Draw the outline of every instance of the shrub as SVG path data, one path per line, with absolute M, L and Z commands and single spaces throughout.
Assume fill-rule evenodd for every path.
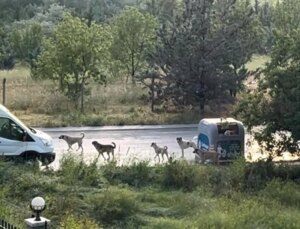
M 100 229 L 102 228 L 93 221 L 93 220 L 86 218 L 79 217 L 71 214 L 70 215 L 68 214 L 63 220 L 60 224 L 59 228 L 62 229 Z
M 290 181 L 284 181 L 277 179 L 275 179 L 268 183 L 267 182 L 266 188 L 260 192 L 262 196 L 266 199 L 270 198 L 277 201 L 281 204 L 283 204 L 287 206 L 294 206 L 298 208 L 300 207 L 300 196 L 299 185 L 296 185 L 294 182 Z
M 246 168 L 244 174 L 244 189 L 250 191 L 254 191 L 259 190 L 265 187 L 265 184 L 269 181 L 273 179 L 275 172 L 273 163 L 269 161 L 265 161 L 261 160 L 253 163 L 249 163 Z
M 112 223 L 118 221 L 124 220 L 129 217 L 136 213 L 138 209 L 136 198 L 136 193 L 124 188 L 110 187 L 109 188 L 101 190 L 101 193 L 93 194 L 89 199 L 90 204 L 93 206 L 93 211 L 91 214 L 97 219 L 106 223 Z
M 201 173 L 202 166 L 197 165 L 193 164 L 188 164 L 188 162 L 186 161 L 175 161 L 173 162 L 165 165 L 163 173 L 163 185 L 168 188 L 178 188 L 182 189 L 186 191 L 191 191 L 201 184 L 201 177 L 202 171 Z
M 97 166 L 97 160 L 88 165 L 81 159 L 83 158 L 75 158 L 73 155 L 69 154 L 68 155 L 64 155 L 60 161 L 60 170 L 61 174 L 60 178 L 63 183 L 68 185 L 72 185 L 81 184 L 86 186 L 90 186 L 97 187 L 102 185 L 105 181 L 102 176 L 100 171 Z
M 142 161 L 140 162 L 133 162 L 133 164 L 129 165 L 118 166 L 117 167 L 116 162 L 111 162 L 101 168 L 101 171 L 103 171 L 104 177 L 112 184 L 126 183 L 127 184 L 136 187 L 141 187 L 151 183 L 152 185 L 160 174 L 157 174 L 155 168 L 150 166 L 148 161 Z

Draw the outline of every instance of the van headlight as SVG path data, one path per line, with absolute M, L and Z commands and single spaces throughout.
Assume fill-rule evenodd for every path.
M 52 141 L 47 139 L 41 138 L 40 139 L 45 146 L 48 147 L 52 145 Z

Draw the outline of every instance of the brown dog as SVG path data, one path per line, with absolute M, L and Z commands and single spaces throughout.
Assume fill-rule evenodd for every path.
M 95 147 L 98 152 L 98 156 L 97 159 L 99 158 L 100 154 L 101 154 L 105 161 L 107 159 L 104 157 L 104 153 L 107 153 L 108 157 L 107 161 L 108 160 L 110 160 L 110 155 L 111 153 L 114 159 L 114 150 L 116 147 L 116 145 L 113 141 L 111 145 L 106 145 L 98 143 L 100 142 L 94 141 L 92 143 L 94 147 Z
M 81 152 L 83 152 L 83 148 L 82 145 L 83 139 L 85 136 L 85 134 L 83 133 L 81 133 L 82 137 L 76 137 L 65 135 L 63 135 L 59 136 L 59 139 L 62 139 L 66 141 L 68 145 L 68 150 L 72 149 L 72 145 L 76 143 L 78 144 L 78 149 L 77 149 L 78 151 L 80 147 L 81 148 Z
M 220 155 L 215 151 L 207 151 L 199 149 L 196 149 L 192 152 L 196 154 L 200 157 L 201 161 L 201 163 L 204 164 L 207 160 L 211 160 L 212 162 L 218 164 L 219 166 L 219 157 Z

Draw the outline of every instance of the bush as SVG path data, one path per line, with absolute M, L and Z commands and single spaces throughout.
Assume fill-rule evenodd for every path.
M 201 176 L 203 175 L 202 166 L 201 166 L 194 164 L 190 164 L 189 165 L 187 161 L 175 161 L 173 162 L 165 165 L 163 173 L 163 183 L 164 187 L 169 188 L 177 188 L 182 189 L 185 191 L 190 191 L 194 190 L 197 186 L 201 184 Z
M 93 220 L 86 218 L 82 218 L 77 216 L 71 215 L 68 214 L 63 220 L 60 224 L 59 228 L 62 229 L 100 229 L 102 228 L 93 221 Z
M 93 211 L 91 214 L 97 219 L 106 223 L 111 223 L 124 220 L 129 217 L 133 215 L 138 211 L 138 207 L 136 199 L 136 193 L 124 188 L 110 187 L 109 188 L 101 190 L 101 193 L 95 194 L 89 198 L 89 202 L 93 207 Z
M 273 178 L 275 174 L 274 164 L 270 161 L 266 161 L 260 160 L 260 161 L 248 164 L 244 173 L 244 186 L 245 190 L 252 191 L 260 190 L 260 189 L 264 188 L 267 182 L 273 179 Z
M 158 178 L 159 174 L 157 174 L 155 168 L 150 166 L 148 161 L 142 161 L 140 162 L 135 162 L 130 165 L 118 166 L 117 167 L 116 162 L 111 162 L 101 168 L 101 171 L 103 171 L 104 177 L 112 184 L 118 184 L 123 183 L 136 187 L 140 187 L 144 186 L 148 184 L 153 184 Z
M 284 181 L 277 179 L 275 179 L 268 183 L 267 182 L 266 188 L 260 192 L 262 196 L 266 199 L 270 198 L 277 201 L 281 204 L 288 206 L 293 206 L 299 208 L 300 206 L 300 195 L 299 186 L 294 183 L 295 182 L 289 181 Z
M 64 155 L 60 161 L 60 169 L 61 177 L 60 175 L 61 180 L 64 184 L 71 185 L 81 184 L 85 186 L 87 186 L 100 187 L 105 181 L 102 176 L 100 171 L 97 166 L 97 160 L 88 165 L 81 159 L 83 158 L 75 158 L 73 155 L 69 154 L 68 155 Z

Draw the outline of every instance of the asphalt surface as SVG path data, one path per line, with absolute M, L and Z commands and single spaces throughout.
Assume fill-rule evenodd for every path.
M 171 155 L 176 159 L 181 159 L 181 150 L 178 145 L 176 139 L 178 137 L 196 142 L 196 137 L 198 134 L 198 124 L 192 124 L 190 125 L 164 125 L 125 126 L 86 127 L 51 128 L 36 128 L 47 133 L 52 137 L 56 154 L 57 155 L 55 161 L 50 165 L 54 168 L 59 168 L 59 162 L 64 155 L 72 154 L 77 157 L 82 157 L 87 163 L 93 161 L 98 155 L 98 154 L 91 141 L 97 141 L 102 144 L 111 144 L 113 141 L 116 145 L 115 154 L 115 158 L 118 164 L 126 164 L 146 160 L 153 164 L 158 163 L 163 163 L 162 160 L 159 162 L 157 158 L 154 161 L 154 149 L 150 146 L 153 141 L 159 146 L 167 146 L 168 148 L 169 155 Z M 245 156 L 247 160 L 254 161 L 260 158 L 265 158 L 269 155 L 263 155 L 257 144 L 250 135 L 246 134 L 245 141 L 246 143 L 250 139 L 252 143 L 251 146 L 245 146 Z M 81 150 L 77 151 L 77 144 L 73 145 L 73 151 L 67 151 L 69 145 L 63 140 L 59 139 L 59 136 L 63 134 L 79 137 L 82 132 L 86 134 L 83 140 L 83 152 L 81 155 Z M 191 148 L 185 150 L 184 159 L 190 161 L 194 161 L 193 149 Z M 285 154 L 281 157 L 276 158 L 276 160 L 289 160 L 293 159 L 289 154 Z M 100 157 L 98 163 L 106 163 L 104 159 Z
M 56 154 L 56 159 L 52 166 L 56 167 L 59 166 L 59 162 L 63 155 L 72 154 L 79 157 L 81 156 L 81 150 L 77 151 L 77 144 L 73 145 L 73 150 L 69 152 L 67 151 L 68 147 L 67 143 L 58 137 L 63 134 L 80 137 L 82 132 L 86 134 L 83 140 L 83 156 L 85 161 L 89 162 L 96 158 L 98 154 L 91 141 L 97 141 L 102 144 L 111 144 L 112 141 L 117 145 L 115 151 L 115 157 L 119 164 L 130 163 L 137 161 L 147 160 L 153 163 L 158 163 L 159 161 L 154 159 L 155 154 L 154 149 L 150 146 L 153 141 L 159 146 L 167 146 L 169 154 L 173 154 L 175 158 L 181 158 L 181 150 L 176 140 L 177 136 L 187 140 L 193 140 L 196 144 L 197 128 L 197 124 L 194 125 L 188 125 L 138 126 L 122 126 L 118 127 L 114 126 L 98 127 L 89 127 L 53 128 L 36 128 L 47 133 L 52 137 Z M 185 159 L 190 160 L 194 160 L 193 151 L 192 148 L 185 150 Z M 105 163 L 103 158 L 99 157 L 99 163 Z

